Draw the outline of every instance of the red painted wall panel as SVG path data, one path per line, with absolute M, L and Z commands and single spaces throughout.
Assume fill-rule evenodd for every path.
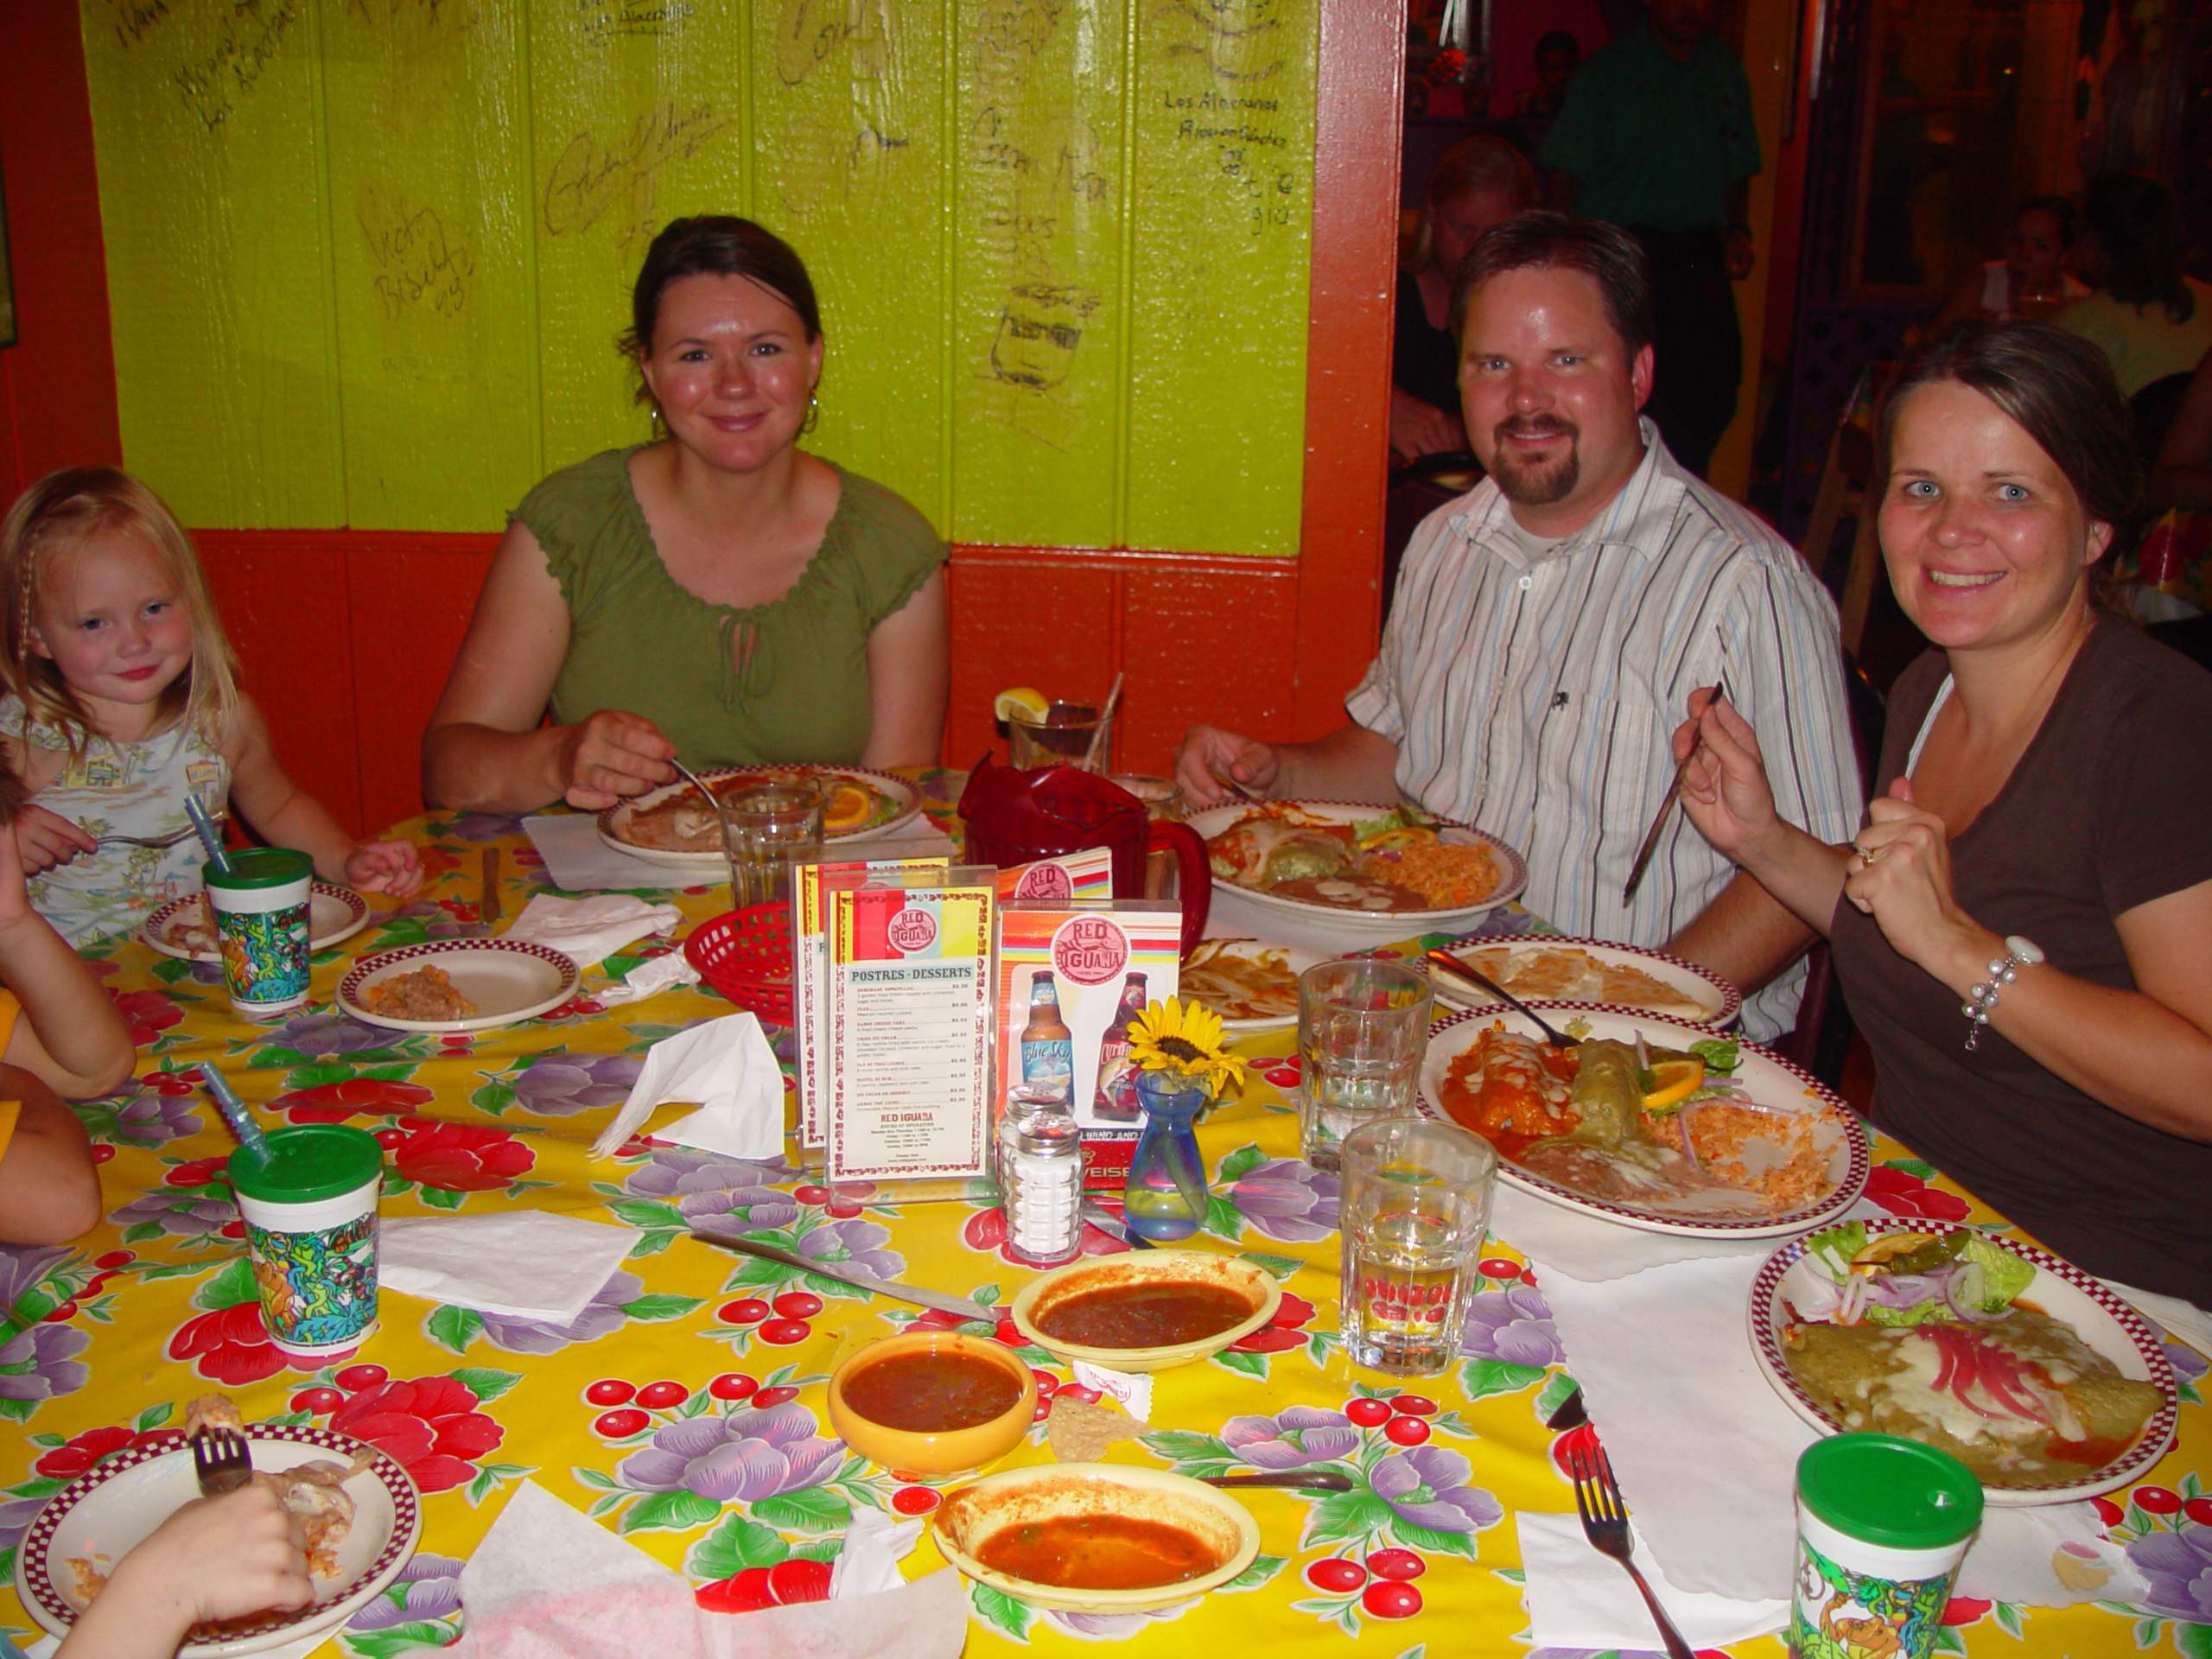
M 346 555 L 346 585 L 353 645 L 353 680 L 360 734 L 359 787 L 365 824 L 378 830 L 422 812 L 419 745 L 462 639 L 498 538 L 489 536 L 423 536 L 403 540 L 387 536 L 356 536 Z

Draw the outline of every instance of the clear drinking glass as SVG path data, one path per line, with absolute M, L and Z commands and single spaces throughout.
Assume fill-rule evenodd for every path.
M 822 849 L 823 802 L 820 790 L 808 784 L 763 782 L 731 787 L 719 798 L 723 839 L 731 872 L 734 906 L 741 909 L 765 903 L 789 901 L 791 874 L 793 863 L 819 861 Z
M 1035 769 L 1062 764 L 1092 772 L 1105 772 L 1110 758 L 1112 716 L 1096 702 L 1061 701 L 1051 703 L 1044 722 L 1033 723 L 1013 717 L 1007 721 L 1010 760 L 1016 769 Z
M 1487 1141 L 1456 1127 L 1409 1116 L 1370 1122 L 1353 1131 L 1341 1147 L 1342 1332 L 1347 1354 L 1359 1365 L 1397 1376 L 1439 1374 L 1457 1358 L 1466 1308 L 1478 1282 L 1496 1174 L 1497 1154 Z
M 1373 1119 L 1412 1114 L 1433 1007 L 1433 994 L 1426 975 L 1401 963 L 1361 959 L 1321 963 L 1300 976 L 1299 1046 L 1303 1063 L 1300 1107 L 1302 1153 L 1307 1162 L 1323 1172 L 1338 1169 L 1339 1146 L 1351 1131 Z

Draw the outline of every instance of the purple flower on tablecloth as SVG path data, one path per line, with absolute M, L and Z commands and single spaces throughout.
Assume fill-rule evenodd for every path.
M 189 963 L 188 978 L 195 984 L 213 987 L 220 987 L 226 984 L 226 971 L 222 963 L 194 960 Z
M 1326 1237 L 1337 1229 L 1339 1181 L 1337 1175 L 1319 1172 L 1300 1161 L 1276 1159 L 1256 1164 L 1230 1185 L 1230 1195 L 1240 1213 L 1259 1233 L 1284 1242 L 1313 1243 Z
M 1461 1344 L 1461 1354 L 1471 1358 L 1496 1360 L 1540 1369 L 1564 1362 L 1565 1356 L 1548 1306 L 1536 1287 L 1516 1284 L 1505 1290 L 1480 1292 L 1471 1300 Z
M 33 1498 L 0 1503 L 0 1553 L 12 1551 L 19 1546 L 22 1537 L 45 1503 L 45 1497 Z
M 1349 1457 L 1359 1446 L 1361 1436 L 1342 1411 L 1295 1405 L 1271 1416 L 1255 1414 L 1234 1416 L 1223 1427 L 1220 1437 L 1245 1462 L 1264 1469 L 1281 1470 Z
M 309 1057 L 321 1058 L 383 1049 L 402 1039 L 403 1033 L 356 1021 L 350 1017 L 335 1012 L 302 1014 L 272 1028 L 269 1034 L 270 1046 Z
M 2196 1624 L 2212 1624 L 2212 1528 L 2184 1521 L 2173 1531 L 2154 1530 L 2135 1539 L 2126 1545 L 2127 1560 L 2143 1574 L 2149 1589 L 2138 1605 L 2145 1611 Z
M 820 1484 L 834 1474 L 844 1452 L 841 1442 L 818 1437 L 813 1413 L 796 1402 L 787 1401 L 772 1408 L 741 1412 L 726 1418 L 705 1416 L 670 1423 L 654 1433 L 651 1446 L 629 1454 L 616 1468 L 617 1478 L 633 1490 L 659 1493 L 684 1488 L 717 1503 L 753 1502 Z
M 742 1224 L 736 1230 L 787 1227 L 798 1219 L 802 1210 L 795 1197 L 771 1184 L 794 1179 L 798 1172 L 785 1162 L 737 1160 L 686 1147 L 656 1148 L 648 1162 L 631 1171 L 624 1184 L 631 1194 L 672 1204 L 694 1224 L 706 1225 L 717 1217 L 735 1216 Z
M 431 826 L 435 833 L 452 836 L 457 839 L 474 844 L 486 843 L 505 837 L 517 836 L 524 834 L 522 817 L 516 815 L 503 815 L 469 812 L 458 815 L 449 821 Z
M 2163 1344 L 2164 1353 L 2178 1381 L 2184 1384 L 2200 1382 L 2212 1367 L 2212 1362 L 2184 1343 L 2167 1338 Z
M 0 1246 L 0 1316 L 18 1305 L 25 1295 L 44 1281 L 54 1269 L 75 1253 L 67 1246 Z
M 814 1261 L 849 1265 L 880 1279 L 895 1279 L 906 1273 L 906 1259 L 899 1253 L 880 1248 L 890 1240 L 889 1229 L 872 1221 L 855 1218 L 827 1222 L 804 1234 L 798 1242 L 798 1251 Z
M 1196 1598 L 1137 1614 L 1091 1614 L 1049 1609 L 1046 1618 L 1073 1636 L 1084 1639 L 1101 1641 L 1122 1641 L 1138 1636 L 1151 1622 L 1178 1619 L 1199 1605 L 1203 1598 Z
M 229 1198 L 227 1187 L 163 1188 L 150 1192 L 109 1213 L 108 1222 L 121 1230 L 148 1221 L 156 1224 L 166 1234 L 180 1237 L 203 1237 L 217 1233 L 223 1226 L 238 1218 L 236 1206 Z
M 495 1345 L 511 1351 L 539 1355 L 551 1354 L 572 1344 L 598 1340 L 620 1328 L 626 1319 L 623 1306 L 644 1294 L 643 1281 L 627 1271 L 616 1270 L 574 1321 L 565 1326 L 490 1313 L 480 1313 L 482 1332 Z
M 411 1558 L 389 1588 L 370 1601 L 346 1624 L 348 1630 L 368 1631 L 382 1630 L 411 1621 L 442 1619 L 460 1610 L 459 1576 L 466 1562 L 460 1559 L 419 1553 Z
M 1471 1465 L 1457 1451 L 1427 1444 L 1387 1457 L 1376 1465 L 1370 1477 L 1370 1488 L 1404 1521 L 1434 1530 L 1463 1533 L 1484 1529 L 1497 1523 L 1503 1513 L 1502 1505 L 1490 1491 L 1467 1484 Z
M 645 1061 L 639 1054 L 593 1054 L 563 1052 L 535 1056 L 511 1084 L 521 1109 L 538 1116 L 563 1116 L 594 1109 L 619 1105 L 626 1099 Z
M 114 1124 L 108 1132 L 118 1143 L 151 1149 L 196 1134 L 204 1127 L 194 1096 L 170 1096 L 144 1090 L 133 1082 L 111 1098 L 116 1103 Z
M 71 1325 L 41 1323 L 0 1345 L 0 1399 L 41 1402 L 68 1395 L 85 1386 L 89 1376 L 88 1367 L 76 1358 L 91 1344 L 89 1334 Z

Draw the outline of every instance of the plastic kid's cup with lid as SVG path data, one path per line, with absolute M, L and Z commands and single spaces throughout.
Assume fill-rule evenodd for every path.
M 378 1203 L 384 1168 L 382 1147 L 365 1131 L 340 1124 L 289 1127 L 268 1132 L 265 1160 L 243 1147 L 232 1154 L 226 1169 L 245 1221 L 251 1267 L 259 1291 L 264 1323 L 273 1344 L 307 1370 L 355 1348 L 375 1326 L 378 1306 Z
M 1814 1656 L 1853 1651 L 1885 1652 L 1893 1659 L 1926 1659 L 1933 1651 L 1960 1563 L 1982 1519 L 1984 1496 L 1980 1482 L 1958 1459 L 1932 1447 L 1888 1434 L 1845 1433 L 1816 1442 L 1799 1458 L 1796 1485 L 1799 1540 L 1789 1646 L 1791 1656 Z
M 252 849 L 230 852 L 227 873 L 209 863 L 203 866 L 203 878 L 232 1009 L 244 1019 L 262 1023 L 275 1023 L 307 1002 L 309 987 L 311 858 L 304 852 L 281 849 Z

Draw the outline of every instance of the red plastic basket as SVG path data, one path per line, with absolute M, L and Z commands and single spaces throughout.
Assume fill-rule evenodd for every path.
M 735 1004 L 775 1023 L 789 1027 L 792 1021 L 792 947 L 790 906 L 782 901 L 730 912 L 701 925 L 691 932 L 684 946 L 686 957 L 709 983 Z

